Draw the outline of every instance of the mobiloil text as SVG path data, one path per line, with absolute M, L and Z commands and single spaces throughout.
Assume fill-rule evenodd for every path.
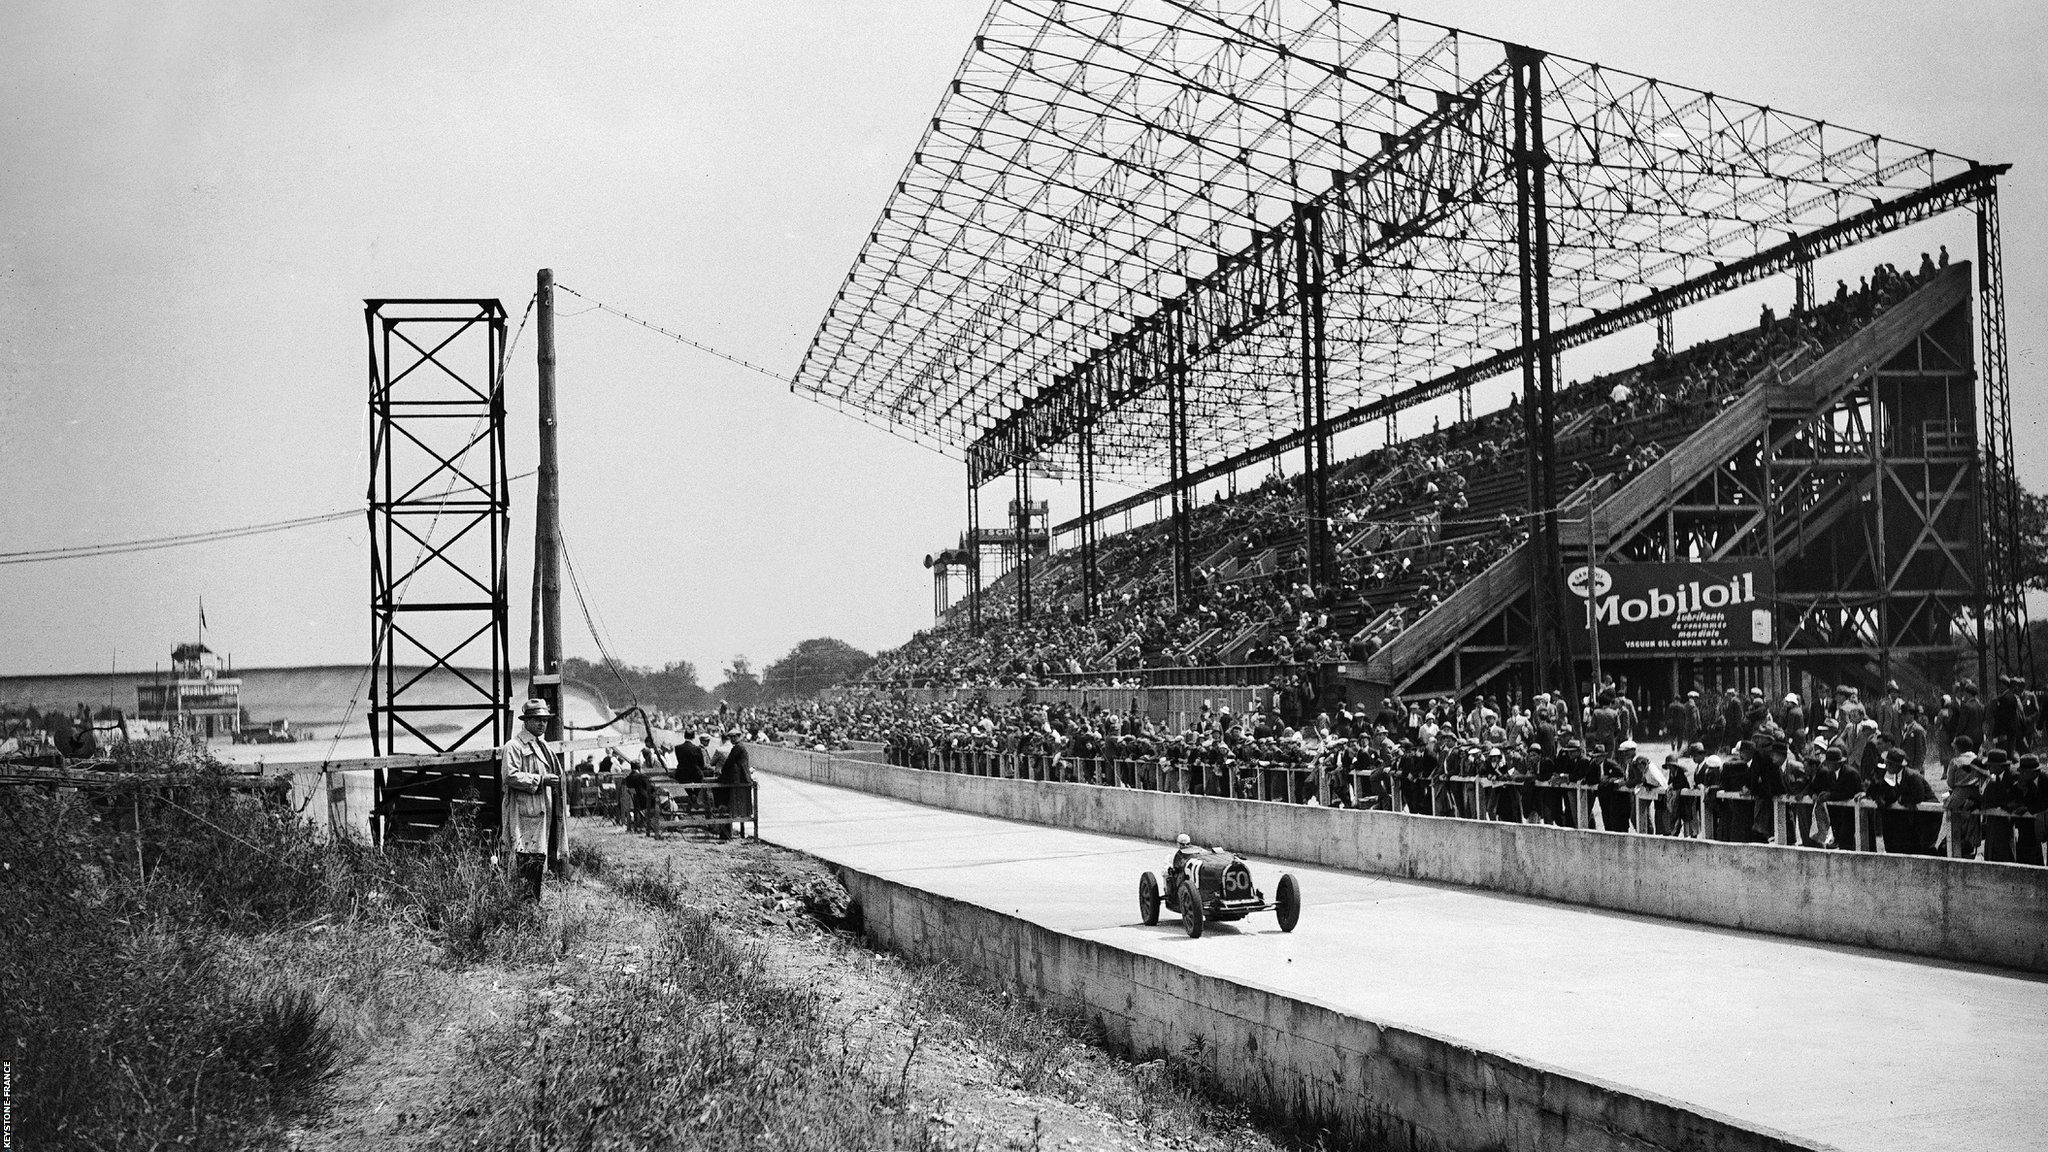
M 1733 576 L 1726 583 L 1690 581 L 1669 592 L 1656 587 L 1649 588 L 1639 597 L 1624 600 L 1618 595 L 1601 595 L 1596 604 L 1588 601 L 1587 618 L 1590 625 L 1597 613 L 1598 622 L 1604 625 L 1615 625 L 1622 622 L 1633 623 L 1701 611 L 1727 608 L 1757 601 L 1754 572 L 1746 572 Z

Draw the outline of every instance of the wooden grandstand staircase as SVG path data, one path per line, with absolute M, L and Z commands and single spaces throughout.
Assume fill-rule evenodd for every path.
M 1970 266 L 1961 264 L 1945 269 L 1823 354 L 1789 357 L 1758 372 L 1724 409 L 1667 448 L 1654 463 L 1617 486 L 1605 476 L 1589 481 L 1563 503 L 1560 532 L 1567 564 L 1588 554 L 1587 506 L 1591 507 L 1590 543 L 1602 553 L 1653 525 L 1684 495 L 1740 455 L 1771 451 L 1774 421 L 1801 421 L 1822 415 L 1922 336 L 1934 324 L 1971 299 Z M 1365 680 L 1383 691 L 1400 695 L 1487 625 L 1520 610 L 1529 586 L 1529 546 L 1525 544 L 1498 560 L 1388 642 L 1366 662 Z M 1778 556 L 1796 556 L 1872 493 L 1871 482 L 1848 477 L 1793 522 L 1778 524 Z

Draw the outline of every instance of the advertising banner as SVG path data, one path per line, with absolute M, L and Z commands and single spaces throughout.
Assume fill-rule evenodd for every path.
M 1773 643 L 1773 573 L 1766 559 L 1742 559 L 1707 563 L 1616 563 L 1572 568 L 1567 575 L 1567 587 L 1580 615 L 1573 633 L 1574 652 L 1590 653 L 1596 627 L 1602 657 L 1768 651 Z

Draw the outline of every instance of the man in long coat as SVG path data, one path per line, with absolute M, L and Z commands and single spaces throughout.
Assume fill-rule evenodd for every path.
M 754 818 L 751 786 L 754 782 L 745 744 L 740 743 L 741 735 L 737 730 L 726 733 L 729 745 L 720 764 L 720 783 L 725 786 L 724 796 L 730 817 L 736 821 L 744 822 Z M 721 840 L 730 840 L 732 825 L 728 822 L 720 827 Z
M 521 710 L 522 728 L 500 750 L 500 854 L 508 873 L 526 899 L 537 901 L 540 897 L 543 871 L 551 865 L 559 868 L 563 853 L 567 811 L 564 785 L 556 755 L 544 739 L 551 710 L 544 699 L 527 699 Z

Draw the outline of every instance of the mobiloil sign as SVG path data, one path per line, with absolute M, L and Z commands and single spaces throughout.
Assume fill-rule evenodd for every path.
M 1568 588 L 1586 604 L 1581 628 L 1573 634 L 1576 649 L 1590 649 L 1593 630 L 1598 627 L 1601 651 L 1614 654 L 1769 648 L 1773 637 L 1771 569 L 1764 560 L 1705 563 L 1631 563 L 1577 567 L 1567 575 Z

